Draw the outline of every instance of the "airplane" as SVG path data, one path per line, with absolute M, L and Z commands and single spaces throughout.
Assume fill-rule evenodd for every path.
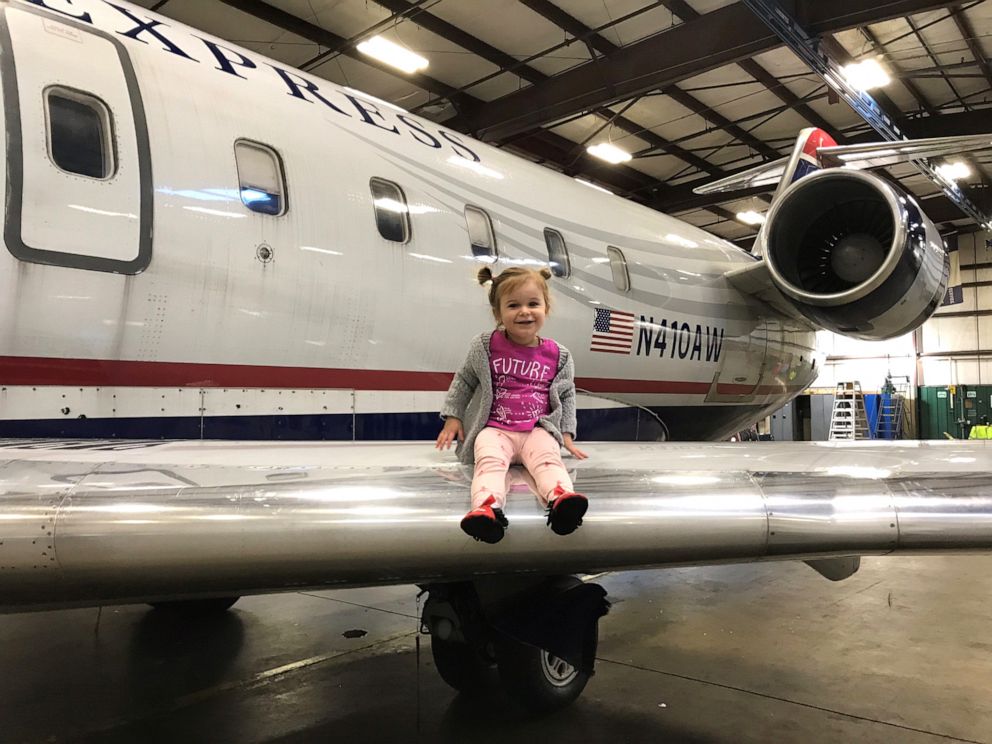
M 754 254 L 671 217 L 607 194 L 352 89 L 330 83 L 126 3 L 100 0 L 8 0 L 0 3 L 0 71 L 5 128 L 4 245 L 0 253 L 0 427 L 0 607 L 4 612 L 142 601 L 190 611 L 223 610 L 245 594 L 358 585 L 417 584 L 428 594 L 422 618 L 440 674 L 457 690 L 490 686 L 495 666 L 509 693 L 539 711 L 575 701 L 593 672 L 598 622 L 609 608 L 602 588 L 575 575 L 611 570 L 769 560 L 803 560 L 832 581 L 851 576 L 865 554 L 992 550 L 991 454 L 983 442 L 744 444 L 717 441 L 777 409 L 812 383 L 822 363 L 814 338 L 818 327 L 864 339 L 892 338 L 920 326 L 944 296 L 949 264 L 938 232 L 912 196 L 864 169 L 894 156 L 908 159 L 991 145 L 990 138 L 950 138 L 844 149 L 819 129 L 803 130 L 787 160 L 739 178 L 780 183 Z M 434 439 L 441 399 L 471 337 L 492 322 L 474 271 L 482 265 L 550 267 L 554 302 L 548 329 L 575 357 L 584 404 L 579 433 L 591 459 L 568 464 L 592 506 L 582 529 L 567 539 L 552 535 L 526 486 L 515 485 L 507 506 L 513 527 L 499 547 L 477 545 L 458 531 L 471 473 L 426 443 L 375 439 Z M 649 441 L 584 443 L 632 421 Z M 247 442 L 279 424 L 280 437 L 350 441 Z

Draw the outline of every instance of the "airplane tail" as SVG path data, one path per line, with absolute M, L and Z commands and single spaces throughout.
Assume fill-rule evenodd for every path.
M 779 183 L 773 198 L 773 203 L 788 186 L 806 176 L 820 170 L 824 167 L 818 154 L 821 148 L 830 147 L 836 147 L 836 141 L 824 130 L 817 128 L 805 128 L 800 132 L 791 154 L 785 161 Z

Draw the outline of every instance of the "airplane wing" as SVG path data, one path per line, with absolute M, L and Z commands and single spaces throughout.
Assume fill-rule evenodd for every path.
M 591 459 L 566 462 L 591 505 L 582 528 L 566 538 L 552 534 L 532 493 L 512 492 L 506 509 L 511 528 L 498 546 L 472 542 L 457 526 L 467 508 L 470 471 L 428 443 L 123 442 L 0 440 L 0 602 L 5 610 L 272 592 L 305 588 L 398 583 L 435 583 L 500 574 L 561 573 L 802 558 L 831 578 L 843 578 L 858 567 L 848 556 L 992 549 L 992 450 L 986 442 L 828 443 L 584 443 Z
M 852 169 L 864 169 L 891 165 L 916 160 L 975 152 L 992 148 L 992 134 L 953 136 L 891 142 L 878 142 L 853 145 L 816 146 L 808 155 L 815 155 L 822 167 L 844 167 Z M 789 168 L 790 157 L 764 163 L 733 175 L 703 185 L 692 190 L 698 194 L 724 193 L 760 186 L 769 186 L 777 184 Z

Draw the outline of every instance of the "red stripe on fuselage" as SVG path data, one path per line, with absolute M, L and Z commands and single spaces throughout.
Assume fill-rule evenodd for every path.
M 398 391 L 447 391 L 453 373 L 394 370 L 338 369 L 276 366 L 49 358 L 45 357 L 0 357 L 0 385 L 33 385 L 154 387 L 335 389 Z M 580 377 L 576 379 L 577 387 L 595 393 L 688 394 L 705 395 L 712 384 L 704 382 Z M 798 386 L 762 386 L 756 391 L 749 385 L 719 384 L 721 394 L 745 395 L 753 391 L 760 394 L 795 392 Z

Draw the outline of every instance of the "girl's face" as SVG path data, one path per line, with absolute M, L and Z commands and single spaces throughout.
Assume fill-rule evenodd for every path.
M 511 292 L 505 292 L 500 299 L 500 320 L 510 340 L 522 346 L 537 346 L 539 342 L 538 334 L 545 321 L 547 309 L 542 290 L 535 280 L 528 280 Z

